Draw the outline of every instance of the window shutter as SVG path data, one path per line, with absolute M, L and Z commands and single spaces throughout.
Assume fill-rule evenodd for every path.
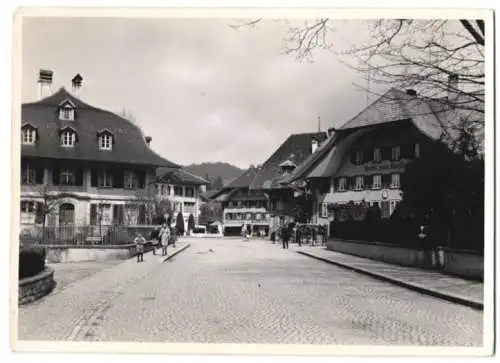
M 350 157 L 351 164 L 356 164 L 356 154 L 355 150 L 352 154 L 351 152 L 351 159 Z
M 37 166 L 35 172 L 36 184 L 44 184 L 43 180 L 44 178 L 44 167 L 42 166 Z
M 75 170 L 75 185 L 80 186 L 84 185 L 83 184 L 83 169 L 80 167 L 76 167 Z
M 118 224 L 122 225 L 123 223 L 124 225 L 124 205 L 118 205 L 118 216 L 117 221 L 118 219 Z
M 364 188 L 362 189 L 370 189 L 372 184 L 372 176 L 365 175 L 363 176 L 363 180 Z
M 116 188 L 123 188 L 124 186 L 124 173 L 123 169 L 119 168 L 113 171 L 113 186 Z
M 138 224 L 145 224 L 145 213 L 146 215 L 145 207 L 144 205 L 140 205 L 139 208 Z
M 36 210 L 35 223 L 38 224 L 43 224 L 44 222 L 44 213 L 43 215 L 44 204 L 40 202 L 36 202 L 35 206 Z
M 97 187 L 98 181 L 97 182 L 98 170 L 95 168 L 91 168 L 91 186 L 93 187 Z
M 60 183 L 60 168 L 56 166 L 55 165 L 52 169 L 52 174 L 53 184 L 55 185 L 59 185 Z
M 146 177 L 145 171 L 138 171 L 137 174 L 139 184 L 139 188 L 142 189 L 146 188 L 145 187 L 145 175 Z
M 373 160 L 373 153 L 374 153 L 373 149 L 365 149 L 363 153 L 363 158 L 365 162 L 372 162 Z
M 118 205 L 114 204 L 113 205 L 112 214 L 112 218 L 111 218 L 113 222 L 113 224 L 117 224 L 118 220 Z
M 95 204 L 91 204 L 90 207 L 90 224 L 93 225 L 97 224 L 97 205 Z

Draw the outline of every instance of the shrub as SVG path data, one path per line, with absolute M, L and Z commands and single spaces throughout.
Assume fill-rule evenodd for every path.
M 41 272 L 45 269 L 45 264 L 46 252 L 44 248 L 40 247 L 31 247 L 20 250 L 19 257 L 19 278 L 21 279 L 33 276 Z

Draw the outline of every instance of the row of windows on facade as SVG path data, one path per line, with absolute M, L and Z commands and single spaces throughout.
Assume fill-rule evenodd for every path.
M 142 189 L 145 187 L 145 172 L 138 172 L 129 170 L 109 171 L 111 170 L 91 168 L 91 187 L 113 188 Z M 83 172 L 81 168 L 73 167 L 55 167 L 52 171 L 52 185 L 60 185 L 83 186 Z M 29 165 L 24 165 L 21 169 L 21 183 L 27 185 L 44 184 L 44 167 L 36 167 Z
M 63 130 L 60 134 L 60 147 L 74 147 L 77 141 L 77 133 L 73 130 Z M 25 127 L 22 131 L 22 144 L 27 145 L 34 145 L 37 140 L 37 129 L 29 127 Z M 113 144 L 113 135 L 107 132 L 103 132 L 98 137 L 98 145 L 99 149 L 104 150 L 112 150 Z
M 392 214 L 400 202 L 399 200 L 388 200 L 384 201 L 371 201 L 366 203 L 370 207 L 375 206 L 379 208 L 381 213 L 381 218 L 389 218 Z M 342 214 L 348 213 L 346 210 L 342 210 L 335 212 L 335 210 L 328 210 L 328 203 L 320 203 L 319 208 L 322 218 L 328 218 L 333 221 L 338 220 L 344 220 L 347 218 L 343 218 Z M 362 220 L 365 214 L 362 210 L 356 210 L 352 213 L 355 220 Z M 361 204 L 361 201 L 355 201 L 355 204 Z
M 226 213 L 224 217 L 225 220 L 244 220 L 242 219 L 249 220 L 262 220 L 270 218 L 268 213 Z
M 386 160 L 398 161 L 402 159 L 412 159 L 420 157 L 420 144 L 416 143 L 417 144 L 410 144 L 402 146 L 397 145 L 395 146 L 391 146 L 372 148 L 368 149 L 358 150 L 351 154 L 351 163 L 357 165 L 369 162 L 379 162 Z
M 400 174 L 398 173 L 391 174 L 380 174 L 360 176 L 344 177 L 338 177 L 333 180 L 333 192 L 341 192 L 351 190 L 359 191 L 367 189 L 376 189 L 389 188 L 398 189 L 401 187 Z
M 99 223 L 104 224 L 115 224 L 132 223 L 143 224 L 147 222 L 147 215 L 146 207 L 143 205 L 131 205 L 100 203 L 92 203 L 90 206 L 90 224 L 94 225 Z M 21 200 L 20 205 L 20 209 L 21 215 L 28 215 L 27 219 L 34 217 L 35 223 L 39 224 L 43 223 L 43 203 L 30 200 Z M 176 203 L 175 212 L 194 213 L 195 211 L 195 203 L 191 202 L 184 202 L 184 204 Z
M 193 197 L 195 196 L 195 192 L 193 187 L 192 187 L 173 186 L 174 195 L 177 196 Z M 171 194 L 172 188 L 170 185 L 162 184 L 156 184 L 155 186 L 156 194 L 160 196 L 170 196 Z
M 233 207 L 233 208 L 237 207 L 238 208 L 266 208 L 267 206 L 267 202 L 265 201 L 231 201 L 227 204 L 229 208 Z

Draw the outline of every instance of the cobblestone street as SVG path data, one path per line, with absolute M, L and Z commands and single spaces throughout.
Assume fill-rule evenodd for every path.
M 245 242 L 238 239 L 185 239 L 192 247 L 161 264 L 159 257 L 146 254 L 144 263 L 139 264 L 131 260 L 105 270 L 69 286 L 64 290 L 19 309 L 19 339 L 166 342 L 242 343 L 372 344 L 399 345 L 478 346 L 482 344 L 482 312 L 424 295 L 303 256 L 291 250 L 283 250 L 267 241 L 258 240 Z

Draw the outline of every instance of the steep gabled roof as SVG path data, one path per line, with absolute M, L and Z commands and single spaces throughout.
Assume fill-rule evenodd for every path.
M 299 165 L 311 155 L 312 141 L 315 138 L 320 144 L 326 139 L 327 135 L 323 132 L 318 132 L 316 133 L 310 133 L 296 134 L 289 136 L 287 140 L 281 145 L 262 166 L 255 177 L 252 181 L 250 187 L 252 189 L 268 189 L 272 188 L 273 184 L 277 179 L 276 178 L 281 177 L 281 170 L 279 165 L 287 160 L 297 165 Z
M 179 168 L 177 164 L 165 159 L 148 147 L 140 129 L 129 121 L 111 112 L 90 106 L 61 88 L 55 93 L 37 102 L 22 104 L 22 120 L 31 124 L 38 129 L 38 140 L 35 145 L 21 146 L 21 155 L 26 156 L 57 159 L 79 160 L 118 163 L 153 166 L 161 166 Z M 70 148 L 62 148 L 59 144 L 59 130 L 69 126 L 74 128 L 77 133 L 79 140 L 75 146 Z M 112 150 L 100 151 L 97 142 L 96 133 L 105 128 L 109 129 L 115 136 L 115 141 Z M 71 121 L 64 121 L 59 119 L 58 105 L 67 100 L 75 105 L 75 119 Z
M 169 183 L 182 185 L 186 184 L 195 185 L 208 185 L 209 183 L 208 181 L 185 170 L 181 169 L 160 167 L 161 168 L 156 169 L 156 173 L 157 181 L 161 182 L 165 182 Z
M 260 169 L 253 167 L 251 167 L 245 171 L 239 176 L 226 186 L 225 185 L 224 189 L 230 189 L 249 188 L 252 181 L 255 177 L 259 170 Z
M 392 88 L 350 120 L 340 127 L 319 147 L 317 151 L 297 167 L 290 175 L 283 179 L 280 183 L 291 183 L 298 180 L 331 176 L 339 166 L 342 156 L 346 151 L 359 137 L 368 132 L 370 127 L 384 124 L 407 121 L 412 123 L 418 130 L 432 139 L 437 140 L 461 116 L 473 117 L 477 119 L 484 119 L 484 115 L 474 110 L 453 109 L 444 102 L 438 102 L 438 100 L 430 100 L 407 94 L 399 89 Z

